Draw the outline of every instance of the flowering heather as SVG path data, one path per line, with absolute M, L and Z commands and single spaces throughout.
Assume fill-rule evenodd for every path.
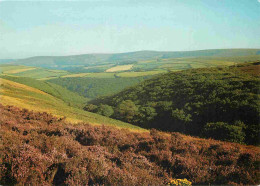
M 187 136 L 177 133 L 165 133 L 154 130 L 144 133 L 135 133 L 127 130 L 104 126 L 92 126 L 88 124 L 83 124 L 73 125 L 46 113 L 33 112 L 26 110 L 21 110 L 15 107 L 5 106 L 0 105 L 0 184 L 4 184 L 59 185 L 61 184 L 70 185 L 161 185 L 167 183 L 173 179 L 172 184 L 176 185 L 178 180 L 181 181 L 185 180 L 185 184 L 193 183 L 191 184 L 250 184 L 254 185 L 259 184 L 259 159 L 260 151 L 258 147 L 241 145 L 234 143 L 222 142 L 208 139 L 203 139 Z

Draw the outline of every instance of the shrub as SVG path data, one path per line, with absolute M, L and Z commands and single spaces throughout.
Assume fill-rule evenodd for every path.
M 165 133 L 154 129 L 149 132 L 138 133 L 106 126 L 92 126 L 86 123 L 75 125 L 66 122 L 46 113 L 31 112 L 27 110 L 23 110 L 13 107 L 5 107 L 0 104 L 0 185 L 14 184 L 21 185 L 75 185 L 161 185 L 167 183 L 172 178 L 178 178 L 172 184 L 190 185 L 190 183 L 207 185 L 210 184 L 248 184 L 255 185 L 259 184 L 259 160 L 260 152 L 258 147 L 246 147 L 238 144 L 222 142 L 185 136 L 179 133 Z
M 207 123 L 204 128 L 203 132 L 203 136 L 210 138 L 211 137 L 215 139 L 222 140 L 224 140 L 232 142 L 243 143 L 245 138 L 245 134 L 243 130 L 243 126 L 231 125 L 228 124 L 223 122 L 217 122 L 215 123 Z

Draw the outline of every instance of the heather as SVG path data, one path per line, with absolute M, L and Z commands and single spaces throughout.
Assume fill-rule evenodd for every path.
M 259 148 L 254 146 L 246 146 L 234 143 L 223 142 L 207 139 L 201 139 L 183 135 L 179 133 L 168 133 L 152 130 L 143 133 L 131 132 L 126 129 L 118 129 L 106 126 L 93 126 L 85 123 L 75 125 L 65 122 L 63 118 L 56 118 L 49 114 L 29 111 L 25 109 L 22 110 L 15 107 L 0 105 L 0 184 L 5 184 L 58 185 L 62 184 L 69 185 L 92 185 L 96 184 L 115 185 L 161 185 L 175 179 L 186 179 L 192 182 L 192 184 L 259 184 L 258 176 L 259 174 Z

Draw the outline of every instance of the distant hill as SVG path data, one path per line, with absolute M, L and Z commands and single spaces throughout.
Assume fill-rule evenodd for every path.
M 260 62 L 240 64 L 230 67 L 206 68 L 188 70 L 184 71 L 168 73 L 145 81 L 133 87 L 128 88 L 117 94 L 111 96 L 90 101 L 85 108 L 86 110 L 98 113 L 105 114 L 107 109 L 113 109 L 113 113 L 110 117 L 133 123 L 139 126 L 147 128 L 154 128 L 166 131 L 176 131 L 198 136 L 209 137 L 217 139 L 250 144 L 258 144 L 259 140 L 258 136 L 259 132 L 260 106 L 260 99 L 259 90 L 260 80 L 259 76 L 260 66 Z
M 0 64 L 8 63 L 15 60 L 11 59 L 0 59 Z
M 10 63 L 15 64 L 21 65 L 42 67 L 49 68 L 69 70 L 71 67 L 84 66 L 90 66 L 100 64 L 124 64 L 133 63 L 137 61 L 157 59 L 179 58 L 196 57 L 228 57 L 254 55 L 260 55 L 260 49 L 213 49 L 211 50 L 185 51 L 177 52 L 171 52 L 149 51 L 141 51 L 124 53 L 106 54 L 88 54 L 68 56 L 40 56 L 23 59 L 19 59 Z

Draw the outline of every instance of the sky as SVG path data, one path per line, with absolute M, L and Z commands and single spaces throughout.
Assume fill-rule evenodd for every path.
M 260 0 L 87 0 L 83 1 L 73 0 L 48 0 L 43 1 L 33 0 L 29 1 L 21 0 L 14 1 L 10 0 L 0 0 L 0 59 L 7 59 L 24 58 L 34 56 L 70 55 L 92 53 L 114 53 L 144 50 L 171 51 L 182 51 L 208 49 L 231 48 L 260 48 Z

